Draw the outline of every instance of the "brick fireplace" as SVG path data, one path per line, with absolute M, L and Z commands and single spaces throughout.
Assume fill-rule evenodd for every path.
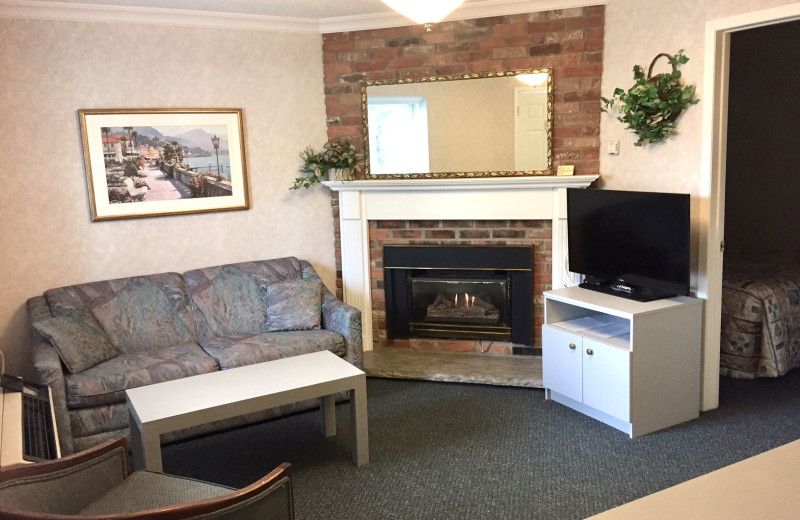
M 600 85 L 601 81 L 605 6 L 597 5 L 439 23 L 428 33 L 420 25 L 323 34 L 323 63 L 329 140 L 348 139 L 360 147 L 364 136 L 361 89 L 363 81 L 420 78 L 548 67 L 553 70 L 553 172 L 560 164 L 574 165 L 576 176 L 568 177 L 400 180 L 358 181 L 331 184 L 335 231 L 338 295 L 362 311 L 365 350 L 386 345 L 381 243 L 435 244 L 439 243 L 532 245 L 535 257 L 533 302 L 535 330 L 540 330 L 542 291 L 551 286 L 560 287 L 564 281 L 564 187 L 586 187 L 599 176 Z M 512 353 L 512 344 L 471 341 L 446 342 L 428 339 L 409 339 L 407 347 Z M 534 344 L 526 353 L 541 345 L 535 334 Z
M 372 295 L 373 347 L 401 347 L 419 350 L 441 350 L 498 354 L 540 354 L 541 342 L 534 330 L 538 330 L 543 322 L 542 292 L 551 286 L 552 224 L 547 220 L 417 221 L 373 221 L 369 223 L 370 263 L 370 290 Z M 454 263 L 460 266 L 468 265 L 476 270 L 492 268 L 492 275 L 501 277 L 507 272 L 514 274 L 508 276 L 510 282 L 522 268 L 529 268 L 524 285 L 519 282 L 514 294 L 525 295 L 527 334 L 504 337 L 498 333 L 495 338 L 488 334 L 478 338 L 459 337 L 455 339 L 435 338 L 428 334 L 411 331 L 407 336 L 391 333 L 392 298 L 387 302 L 385 280 L 396 273 L 386 270 L 397 267 L 386 261 L 387 246 L 391 252 L 402 246 L 425 247 L 424 256 L 430 256 L 440 249 L 450 249 L 457 253 L 464 247 L 468 257 Z M 528 259 L 513 266 L 515 271 L 504 271 L 505 262 L 493 262 L 507 247 L 517 254 L 519 249 L 529 249 Z M 410 261 L 404 258 L 403 267 L 417 266 L 424 269 L 427 263 L 424 258 Z M 439 274 L 447 262 L 437 261 L 435 274 Z
M 551 287 L 562 287 L 570 276 L 565 271 L 566 187 L 588 187 L 598 175 L 576 175 L 563 177 L 545 176 L 530 177 L 382 180 L 336 182 L 326 181 L 326 185 L 338 194 L 338 232 L 341 245 L 342 295 L 345 301 L 361 310 L 365 350 L 389 346 L 431 350 L 452 350 L 504 354 L 533 354 L 542 344 L 536 332 L 531 345 L 519 345 L 503 341 L 426 339 L 389 340 L 386 327 L 383 247 L 389 245 L 525 245 L 533 248 L 533 315 L 534 331 L 538 331 L 543 320 L 542 292 Z

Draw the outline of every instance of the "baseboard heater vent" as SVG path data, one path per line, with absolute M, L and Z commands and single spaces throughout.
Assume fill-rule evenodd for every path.
M 23 394 L 22 398 L 23 406 L 23 437 L 24 441 L 23 452 L 23 459 L 32 462 L 54 459 L 58 457 L 56 446 L 56 435 L 52 415 L 49 394 L 44 396 Z

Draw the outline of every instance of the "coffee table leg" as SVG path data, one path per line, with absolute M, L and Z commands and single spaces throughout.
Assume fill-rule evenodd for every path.
M 144 468 L 144 460 L 142 444 L 142 437 L 139 424 L 137 423 L 135 415 L 129 412 L 129 423 L 131 439 L 131 461 L 132 469 L 139 470 Z
M 162 463 L 160 439 L 160 435 L 150 433 L 147 427 L 138 423 L 134 413 L 129 413 L 129 421 L 131 437 L 131 443 L 132 465 L 134 470 L 144 469 L 157 472 L 163 471 Z
M 320 397 L 320 404 L 322 416 L 322 432 L 325 437 L 336 436 L 335 398 L 335 395 L 328 395 Z
M 367 411 L 366 376 L 361 376 L 354 389 L 350 390 L 350 405 L 351 427 L 353 431 L 353 461 L 358 466 L 369 463 L 369 456 Z

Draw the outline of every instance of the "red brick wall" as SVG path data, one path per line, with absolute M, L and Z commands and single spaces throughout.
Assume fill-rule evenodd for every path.
M 554 107 L 553 150 L 553 169 L 560 164 L 574 164 L 576 174 L 599 174 L 600 88 L 604 26 L 604 6 L 585 7 L 439 23 L 428 33 L 419 25 L 403 27 L 327 34 L 323 35 L 323 63 L 329 139 L 347 138 L 360 147 L 363 142 L 361 87 L 362 81 L 415 78 L 549 67 L 553 69 Z
M 377 348 L 389 346 L 422 349 L 470 351 L 504 354 L 528 354 L 541 353 L 537 350 L 505 342 L 475 341 L 471 340 L 449 341 L 431 339 L 387 340 L 383 263 L 383 245 L 531 245 L 534 252 L 534 286 L 533 291 L 534 313 L 534 330 L 539 331 L 543 322 L 543 291 L 550 288 L 552 279 L 552 225 L 550 221 L 519 221 L 499 220 L 495 221 L 372 221 L 369 226 L 371 295 L 373 304 L 373 346 Z M 533 347 L 541 349 L 541 339 L 536 332 Z
M 329 140 L 348 138 L 360 148 L 363 142 L 361 87 L 362 81 L 414 78 L 548 67 L 553 68 L 553 171 L 560 164 L 574 164 L 576 174 L 599 174 L 600 87 L 604 28 L 604 6 L 585 7 L 440 23 L 429 32 L 417 25 L 403 27 L 327 34 L 323 35 L 324 76 Z M 459 243 L 536 243 L 537 254 L 546 255 L 536 260 L 536 331 L 542 322 L 541 289 L 551 283 L 549 222 L 446 222 L 432 223 L 429 230 L 412 222 L 397 229 L 388 227 L 399 223 L 371 223 L 375 240 L 432 242 L 449 239 Z M 341 253 L 338 214 L 338 196 L 334 194 L 332 201 L 334 219 L 338 293 L 341 298 Z M 375 331 L 375 346 L 385 344 L 385 328 Z M 469 350 L 484 348 L 470 343 L 450 347 Z M 417 348 L 432 348 L 428 341 L 413 340 Z M 376 307 L 375 323 L 381 322 L 380 309 Z M 383 298 L 377 285 L 372 296 Z M 546 227 L 547 238 L 539 237 Z

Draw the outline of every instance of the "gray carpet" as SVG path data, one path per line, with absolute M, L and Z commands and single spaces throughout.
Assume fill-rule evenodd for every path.
M 721 379 L 721 408 L 702 414 L 698 420 L 632 440 L 622 433 L 551 401 L 544 401 L 544 390 L 537 389 L 369 378 L 368 385 L 370 464 L 357 469 L 350 460 L 350 431 L 347 404 L 337 406 L 338 436 L 325 440 L 319 431 L 318 413 L 310 412 L 164 447 L 164 471 L 234 486 L 249 484 L 283 461 L 293 463 L 297 519 L 338 519 L 580 519 L 800 438 L 800 369 L 780 379 L 750 381 Z

